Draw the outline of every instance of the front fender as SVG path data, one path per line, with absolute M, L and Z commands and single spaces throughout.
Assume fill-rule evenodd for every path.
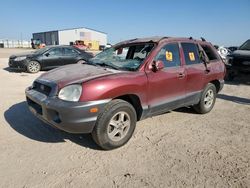
M 142 104 L 143 105 L 147 103 L 147 78 L 144 72 L 133 72 L 130 74 L 116 76 L 118 75 L 113 75 L 88 81 L 82 84 L 83 89 L 82 94 L 79 100 L 83 102 L 90 101 L 108 99 L 116 98 L 120 96 L 131 94 L 137 95 L 139 98 Z

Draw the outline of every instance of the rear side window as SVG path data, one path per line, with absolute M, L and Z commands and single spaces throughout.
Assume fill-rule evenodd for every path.
M 182 46 L 185 58 L 186 65 L 190 65 L 197 64 L 201 63 L 198 53 L 198 49 L 196 44 L 192 43 L 183 43 L 181 44 Z
M 158 54 L 157 55 L 155 59 L 157 62 L 157 60 L 161 60 L 164 63 L 165 67 L 173 67 L 180 66 L 180 60 L 179 47 L 177 43 L 172 43 L 174 44 L 168 44 L 162 48 Z
M 218 60 L 218 56 L 217 55 L 212 48 L 208 45 L 201 45 L 206 54 L 210 61 L 214 60 Z
M 74 49 L 66 48 L 64 48 L 64 55 L 74 55 L 78 54 Z

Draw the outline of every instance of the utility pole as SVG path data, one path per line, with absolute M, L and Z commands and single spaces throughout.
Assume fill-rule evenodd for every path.
M 23 42 L 22 35 L 22 31 L 21 33 L 21 47 L 23 47 Z

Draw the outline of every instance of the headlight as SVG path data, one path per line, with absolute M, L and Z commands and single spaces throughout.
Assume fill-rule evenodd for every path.
M 22 57 L 17 57 L 13 60 L 17 61 L 21 61 L 27 58 L 25 57 L 27 56 L 20 56 Z
M 78 101 L 81 95 L 82 91 L 82 86 L 80 85 L 70 85 L 68 86 L 67 86 L 61 89 L 58 96 L 61 99 L 67 101 L 76 101 L 74 102 Z

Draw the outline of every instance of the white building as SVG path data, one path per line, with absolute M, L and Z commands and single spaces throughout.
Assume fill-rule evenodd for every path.
M 95 41 L 99 42 L 99 45 L 106 45 L 107 43 L 107 34 L 103 32 L 87 28 L 82 27 L 80 28 L 76 28 L 60 30 L 50 31 L 35 33 L 33 33 L 33 39 L 35 40 L 39 40 L 47 45 L 68 45 L 75 42 L 76 40 L 91 41 Z
M 24 40 L 7 39 L 0 39 L 0 48 L 30 48 L 31 46 L 31 45 L 30 41 Z

